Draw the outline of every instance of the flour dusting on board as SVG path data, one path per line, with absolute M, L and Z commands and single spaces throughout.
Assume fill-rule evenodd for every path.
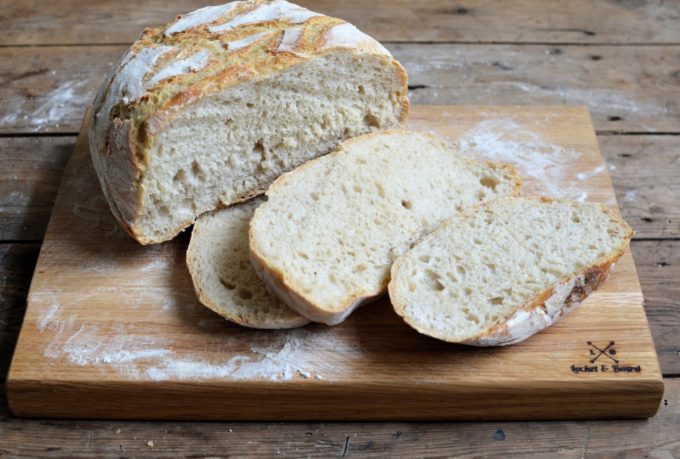
M 539 194 L 585 201 L 589 197 L 577 180 L 582 181 L 604 172 L 605 168 L 601 166 L 591 171 L 568 176 L 568 166 L 578 160 L 581 155 L 578 151 L 562 147 L 548 142 L 538 133 L 527 129 L 511 119 L 498 118 L 481 122 L 459 139 L 458 144 L 464 153 L 495 162 L 506 163 L 516 166 L 521 177 L 532 180 L 523 184 L 523 192 L 529 195 Z
M 44 350 L 45 356 L 54 359 L 64 359 L 74 365 L 113 370 L 126 377 L 135 379 L 150 378 L 157 381 L 174 380 L 226 379 L 239 380 L 264 379 L 271 381 L 290 380 L 297 377 L 323 379 L 318 367 L 314 370 L 307 368 L 305 345 L 309 346 L 313 335 L 304 330 L 287 330 L 272 335 L 274 339 L 265 344 L 251 346 L 250 351 L 224 360 L 209 361 L 191 354 L 180 355 L 172 350 L 173 345 L 171 341 L 153 336 L 135 334 L 121 322 L 111 330 L 104 330 L 96 325 L 77 324 L 76 317 L 60 318 L 60 305 L 51 305 L 40 316 L 36 325 L 41 332 L 49 330 L 54 336 Z
M 298 357 L 303 348 L 304 336 L 308 333 L 303 330 L 293 330 L 282 333 L 283 339 L 281 348 L 267 348 L 251 347 L 251 356 L 239 355 L 222 362 L 213 363 L 184 358 L 173 358 L 164 360 L 160 365 L 149 368 L 146 373 L 153 380 L 176 380 L 218 378 L 227 378 L 235 380 L 245 380 L 261 378 L 271 380 L 289 380 L 298 375 L 303 377 L 311 373 L 301 366 L 301 361 Z
M 37 327 L 40 332 L 44 332 L 47 327 L 53 320 L 59 311 L 60 307 L 59 303 L 52 303 L 47 309 L 40 317 L 37 323 Z

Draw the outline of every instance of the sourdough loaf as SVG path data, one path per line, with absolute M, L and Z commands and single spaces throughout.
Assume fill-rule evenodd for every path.
M 248 225 L 256 207 L 262 202 L 262 198 L 255 198 L 246 202 L 216 211 L 205 213 L 198 218 L 194 225 L 187 253 L 187 263 L 199 301 L 206 306 L 227 319 L 240 325 L 253 328 L 275 329 L 299 327 L 308 324 L 308 320 L 292 311 L 277 298 L 270 294 L 250 264 L 248 249 Z
M 407 74 L 385 48 L 347 22 L 316 13 L 282 0 L 249 0 L 203 8 L 182 16 L 162 27 L 146 30 L 114 68 L 96 97 L 91 112 L 89 139 L 93 163 L 113 214 L 136 241 L 146 244 L 171 239 L 206 211 L 241 201 L 263 192 L 273 179 L 309 159 L 328 152 L 344 139 L 375 130 L 397 126 L 408 118 Z
M 610 267 L 626 251 L 633 231 L 618 215 L 601 205 L 543 198 L 505 198 L 464 210 L 396 260 L 392 268 L 389 295 L 395 311 L 410 325 L 421 333 L 446 341 L 481 346 L 507 345 L 521 341 L 549 326 L 562 315 L 574 309 L 584 298 L 604 281 Z
M 257 271 L 271 289 L 293 309 L 311 320 L 331 325 L 339 323 L 358 305 L 386 292 L 391 263 L 422 236 L 466 206 L 494 198 L 517 194 L 520 180 L 512 167 L 480 163 L 462 156 L 443 140 L 431 135 L 401 130 L 388 130 L 365 135 L 344 142 L 334 153 L 309 162 L 276 180 L 267 192 L 268 200 L 257 209 L 250 224 L 249 240 L 251 259 Z

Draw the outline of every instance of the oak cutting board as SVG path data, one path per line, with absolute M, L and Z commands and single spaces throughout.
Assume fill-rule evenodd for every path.
M 551 328 L 512 347 L 479 349 L 447 344 L 418 334 L 403 323 L 385 299 L 362 307 L 340 326 L 311 325 L 292 331 L 256 331 L 232 325 L 197 303 L 184 259 L 189 232 L 168 243 L 144 247 L 131 240 L 112 218 L 92 170 L 84 128 L 64 176 L 32 281 L 26 314 L 6 386 L 10 405 L 16 416 L 83 418 L 280 420 L 541 419 L 649 417 L 656 412 L 664 389 L 632 256 L 626 252 L 606 284 L 575 311 Z M 582 108 L 414 106 L 410 127 L 438 132 L 474 156 L 516 163 L 525 183 L 524 194 L 538 193 L 598 201 L 615 208 L 616 201 L 587 110 Z

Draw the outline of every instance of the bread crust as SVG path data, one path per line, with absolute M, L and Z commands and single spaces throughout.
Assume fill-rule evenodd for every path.
M 343 303 L 343 308 L 337 311 L 329 311 L 321 308 L 306 298 L 303 294 L 299 293 L 300 288 L 287 281 L 284 273 L 268 264 L 256 251 L 250 249 L 250 257 L 251 263 L 259 277 L 263 280 L 268 290 L 274 295 L 282 300 L 286 305 L 299 314 L 315 322 L 319 322 L 328 325 L 337 325 L 343 321 L 357 308 L 381 297 L 386 292 L 387 282 L 384 288 L 374 294 L 368 293 L 350 297 Z
M 302 327 L 311 322 L 303 316 L 292 317 L 289 320 L 281 319 L 274 321 L 260 322 L 256 322 L 245 319 L 235 314 L 231 314 L 212 301 L 212 297 L 205 291 L 202 285 L 198 280 L 200 276 L 195 274 L 198 270 L 197 261 L 195 255 L 195 241 L 193 233 L 186 254 L 186 261 L 199 302 L 219 315 L 228 320 L 244 327 L 258 329 L 286 329 Z M 196 232 L 196 227 L 193 231 Z
M 376 300 L 385 295 L 388 289 L 389 278 L 384 279 L 379 289 L 374 291 L 357 291 L 349 295 L 333 310 L 324 309 L 305 296 L 301 287 L 287 279 L 285 273 L 279 270 L 266 261 L 252 235 L 252 231 L 249 231 L 249 249 L 251 263 L 260 277 L 271 292 L 284 301 L 291 309 L 315 322 L 320 322 L 329 325 L 337 325 L 343 321 L 358 307 Z M 337 150 L 326 156 L 330 157 L 340 155 L 348 146 L 374 136 L 396 134 L 406 134 L 410 130 L 402 128 L 398 128 L 365 134 L 345 141 L 338 146 Z M 512 196 L 518 196 L 521 188 L 521 179 L 515 167 L 511 165 L 489 162 L 485 162 L 487 166 L 496 169 L 502 169 L 513 185 Z M 267 196 L 276 191 L 295 175 L 300 173 L 322 159 L 317 158 L 307 162 L 294 170 L 282 175 L 272 183 L 266 193 Z M 429 133 L 420 133 L 438 142 L 442 142 L 441 138 Z M 261 210 L 257 208 L 255 215 Z
M 407 75 L 403 67 L 376 41 L 355 29 L 349 30 L 350 38 L 363 40 L 355 42 L 339 39 L 331 40 L 328 34 L 334 27 L 350 25 L 344 21 L 310 12 L 292 4 L 267 0 L 234 1 L 233 7 L 208 7 L 198 11 L 215 10 L 215 15 L 184 29 L 175 26 L 197 12 L 186 15 L 157 29 L 147 29 L 110 73 L 95 99 L 90 115 L 89 140 L 92 159 L 104 194 L 114 216 L 128 233 L 143 245 L 169 240 L 192 224 L 195 217 L 185 219 L 180 225 L 159 235 L 146 235 L 138 225 L 138 219 L 145 211 L 142 204 L 144 190 L 141 184 L 149 158 L 149 152 L 156 136 L 186 107 L 207 95 L 216 94 L 245 83 L 266 79 L 302 63 L 331 54 L 348 54 L 374 57 L 393 72 L 401 87 L 399 98 L 399 119 L 402 123 L 408 118 Z M 146 74 L 139 71 L 142 66 L 146 70 L 193 57 L 207 50 L 209 54 L 205 66 L 193 71 L 175 74 L 157 81 L 143 80 Z M 281 5 L 275 18 L 260 15 L 256 22 L 241 24 L 223 32 L 209 30 L 215 23 L 256 15 L 258 11 L 275 4 Z M 300 39 L 286 48 L 281 48 L 282 32 L 301 27 Z M 229 205 L 244 201 L 262 193 L 262 189 L 248 191 L 223 204 Z M 259 39 L 248 45 L 241 44 L 258 33 L 264 33 Z M 306 19 L 296 23 L 295 15 Z M 167 34 L 174 27 L 177 31 Z
M 312 321 L 303 316 L 289 320 L 281 320 L 255 323 L 251 321 L 242 319 L 237 315 L 227 313 L 215 303 L 209 297 L 198 284 L 194 280 L 193 285 L 198 299 L 200 303 L 225 319 L 238 325 L 247 328 L 269 330 L 277 330 L 297 328 L 307 325 Z M 189 258 L 187 258 L 187 264 L 190 264 Z
M 559 318 L 575 309 L 586 297 L 604 283 L 615 264 L 627 250 L 634 232 L 618 213 L 598 203 L 599 207 L 613 219 L 626 228 L 625 242 L 619 249 L 555 283 L 515 310 L 506 317 L 480 333 L 462 340 L 454 339 L 430 328 L 424 327 L 404 314 L 405 305 L 399 302 L 399 297 L 390 285 L 390 299 L 396 313 L 403 318 L 405 322 L 420 333 L 448 342 L 481 347 L 510 345 L 523 341 L 556 322 Z M 561 201 L 559 199 L 545 197 L 526 198 L 543 202 Z M 392 265 L 392 272 L 398 268 L 399 259 Z M 487 206 L 491 203 L 482 203 L 480 207 Z

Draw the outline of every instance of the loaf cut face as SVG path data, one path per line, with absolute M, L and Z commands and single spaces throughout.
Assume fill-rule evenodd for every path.
M 521 341 L 550 325 L 562 315 L 574 309 L 585 297 L 605 280 L 610 266 L 623 255 L 634 232 L 617 214 L 601 205 L 543 198 L 505 198 L 464 210 L 421 241 L 394 263 L 389 288 L 390 299 L 396 312 L 411 326 L 422 333 L 445 341 L 483 346 L 506 345 Z
M 250 0 L 203 8 L 180 17 L 166 26 L 147 30 L 115 67 L 96 97 L 91 114 L 89 137 L 91 154 L 102 188 L 114 215 L 134 238 L 144 244 L 166 241 L 193 223 L 197 216 L 218 207 L 233 204 L 262 193 L 275 178 L 307 160 L 333 150 L 341 140 L 369 132 L 401 125 L 408 116 L 407 76 L 400 64 L 376 41 L 340 19 L 327 17 L 282 0 Z
M 517 194 L 520 180 L 511 166 L 480 163 L 462 156 L 443 140 L 432 135 L 402 130 L 393 130 L 369 134 L 344 142 L 334 153 L 307 163 L 276 180 L 267 192 L 268 200 L 257 209 L 250 225 L 250 248 L 253 265 L 271 289 L 293 309 L 312 320 L 332 325 L 340 322 L 358 305 L 385 292 L 392 262 L 425 234 L 433 230 L 443 221 L 465 207 L 498 197 Z
M 224 209 L 204 214 L 197 219 L 194 225 L 187 254 L 187 263 L 198 298 L 201 303 L 225 318 L 240 325 L 253 328 L 278 329 L 299 327 L 307 324 L 309 320 L 292 311 L 276 297 L 272 296 L 254 270 L 249 260 L 248 243 L 248 226 L 256 207 L 262 202 L 263 198 L 255 198 L 246 202 Z

